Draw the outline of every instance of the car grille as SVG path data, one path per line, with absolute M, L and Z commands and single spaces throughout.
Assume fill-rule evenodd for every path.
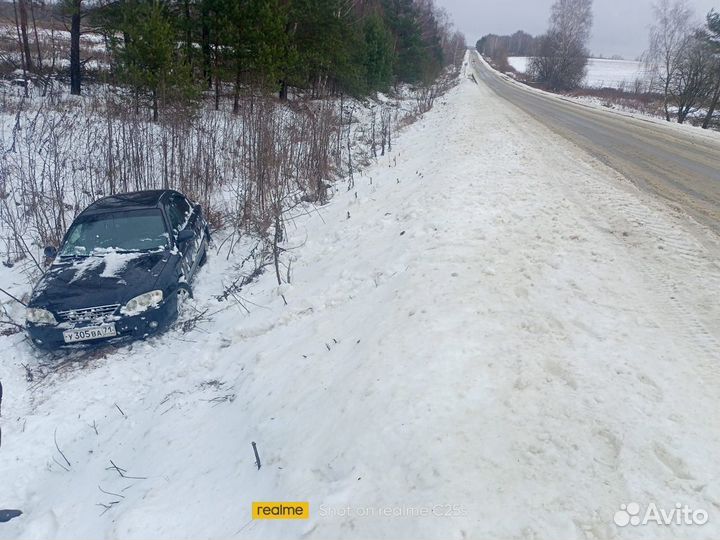
M 72 310 L 60 311 L 57 314 L 61 322 L 88 322 L 106 319 L 113 315 L 120 306 L 120 304 L 113 304 L 111 305 L 99 306 Z

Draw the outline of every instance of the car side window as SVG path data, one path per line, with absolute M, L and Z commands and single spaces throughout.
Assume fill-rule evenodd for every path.
M 190 217 L 191 209 L 187 201 L 184 197 L 177 195 L 173 195 L 170 200 L 170 203 L 168 208 L 172 229 L 176 232 L 182 230 Z

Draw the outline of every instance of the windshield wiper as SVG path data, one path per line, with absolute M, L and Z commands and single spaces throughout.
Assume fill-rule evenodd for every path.
M 59 258 L 63 259 L 64 258 L 86 258 L 92 255 L 90 254 L 84 254 L 86 255 L 78 254 L 59 254 Z

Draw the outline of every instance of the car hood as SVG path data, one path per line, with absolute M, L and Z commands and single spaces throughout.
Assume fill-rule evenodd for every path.
M 30 306 L 58 311 L 113 304 L 123 304 L 140 294 L 153 290 L 171 255 L 168 251 L 158 251 L 146 253 L 126 253 L 111 251 L 101 255 L 84 257 L 58 258 L 52 265 L 36 286 L 31 297 Z

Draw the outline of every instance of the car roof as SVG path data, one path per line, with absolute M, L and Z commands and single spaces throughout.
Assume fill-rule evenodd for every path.
M 87 215 L 97 213 L 102 213 L 113 210 L 142 209 L 159 208 L 165 196 L 174 193 L 180 194 L 173 190 L 147 190 L 141 191 L 117 194 L 99 199 L 88 206 L 80 215 Z

